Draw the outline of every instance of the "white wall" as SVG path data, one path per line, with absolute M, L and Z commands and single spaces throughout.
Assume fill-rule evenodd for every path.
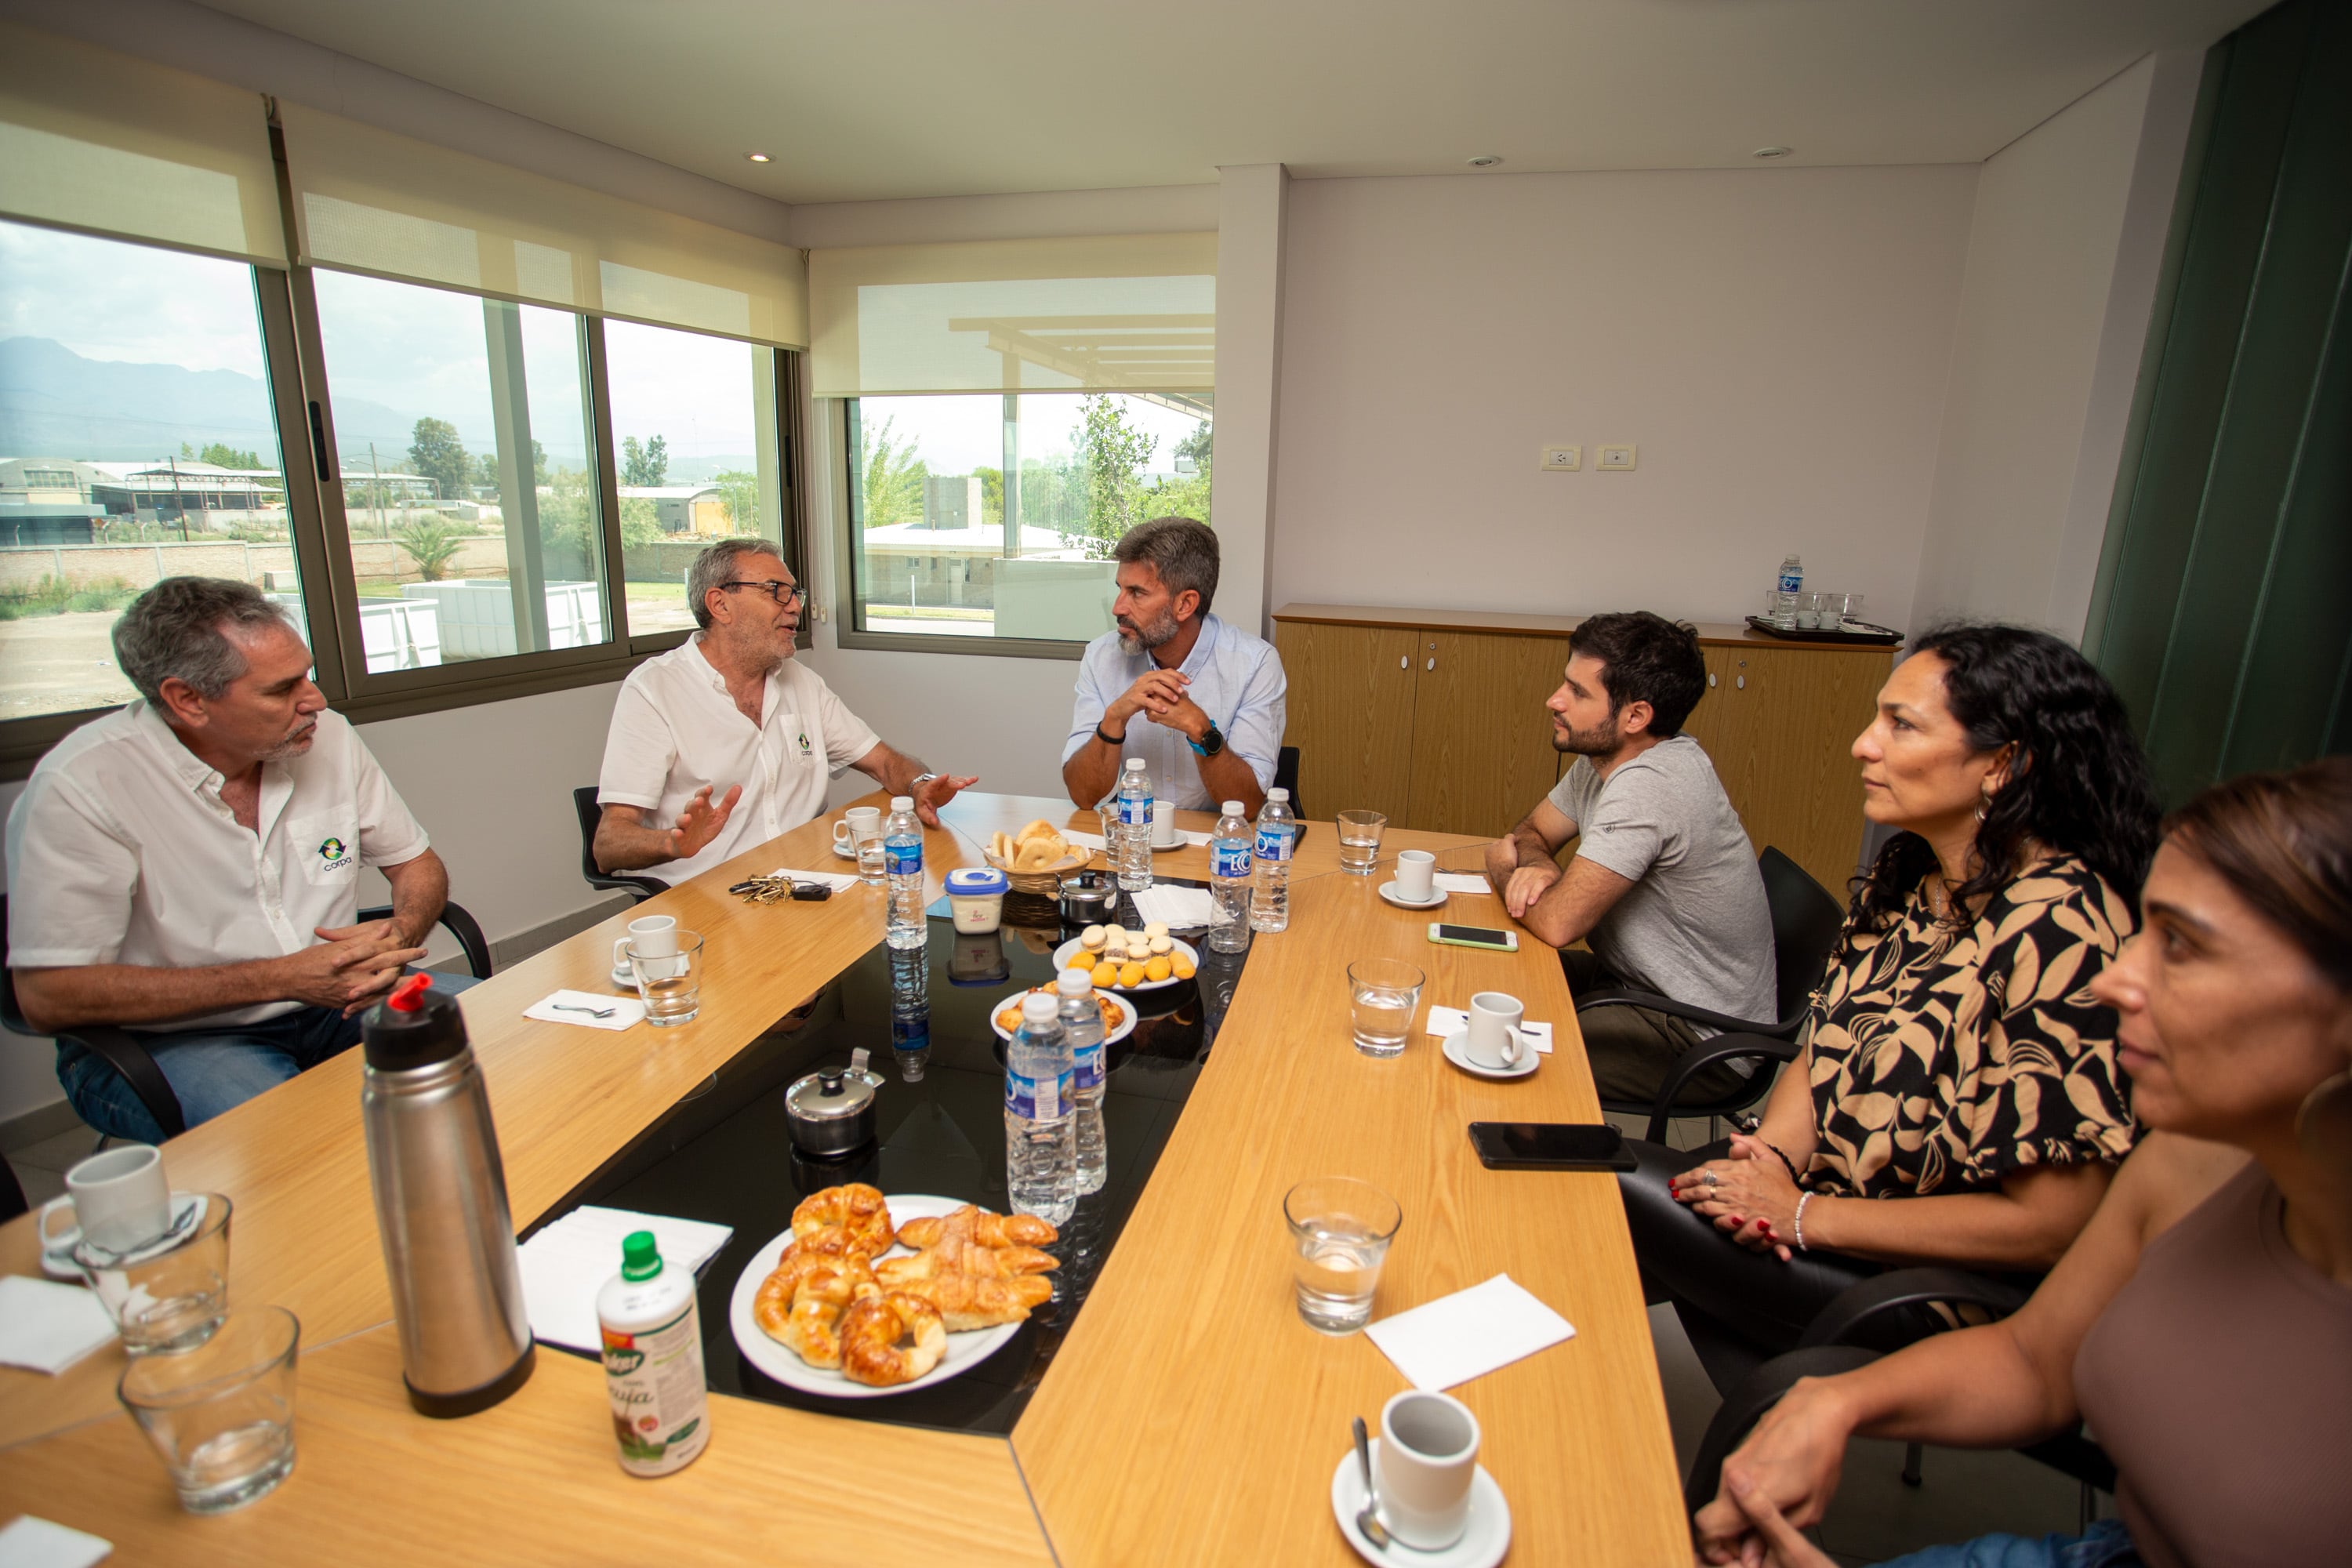
M 2200 58 L 2176 55 L 2147 58 L 2001 151 L 1984 165 L 1971 228 L 1927 527 L 1914 597 L 1917 622 L 1960 616 L 2020 621 L 2078 639 L 2083 630 L 2196 93 Z
M 1695 619 L 1734 620 L 1756 608 L 1786 552 L 1801 552 L 1812 586 L 1865 592 L 1875 618 L 1905 625 L 1925 523 L 1976 172 L 1971 165 L 1300 181 L 1291 187 L 1272 607 L 1297 600 L 1557 613 L 1642 607 Z M 1539 448 L 1554 442 L 1585 447 L 1580 472 L 1540 472 Z M 1635 471 L 1594 471 L 1601 442 L 1636 444 Z

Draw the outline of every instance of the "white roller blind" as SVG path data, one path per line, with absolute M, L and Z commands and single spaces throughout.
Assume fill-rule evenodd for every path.
M 810 259 L 811 373 L 814 393 L 823 396 L 1066 389 L 1206 392 L 1214 386 L 1215 234 L 1210 233 L 1102 237 L 816 250 Z
M 306 263 L 457 288 L 497 297 L 799 348 L 808 343 L 805 268 L 799 250 L 280 100 L 301 258 Z
M 0 213 L 22 218 L 283 267 L 286 258 L 264 100 L 257 93 L 11 22 L 0 22 Z

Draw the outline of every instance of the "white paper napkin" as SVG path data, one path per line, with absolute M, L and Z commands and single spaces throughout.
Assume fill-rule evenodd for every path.
M 1427 1032 L 1433 1037 L 1443 1037 L 1466 1030 L 1468 1024 L 1468 1016 L 1465 1010 L 1433 1005 L 1428 1011 Z M 1552 1027 L 1549 1023 L 1523 1020 L 1519 1027 L 1531 1040 L 1539 1053 L 1549 1054 L 1552 1049 Z
M 1452 894 L 1493 894 L 1491 886 L 1484 875 L 1439 872 L 1433 875 L 1433 884 L 1435 889 Z
M 850 874 L 788 868 L 779 868 L 769 875 L 775 877 L 789 877 L 796 882 L 813 882 L 826 885 L 836 893 L 859 885 L 861 878 L 855 874 Z
M 1201 929 L 1209 926 L 1213 911 L 1213 900 L 1208 889 L 1156 886 L 1132 895 L 1132 900 L 1139 914 L 1147 922 L 1162 922 L 1175 930 Z
M 1503 1273 L 1485 1282 L 1370 1324 L 1365 1332 L 1416 1389 L 1436 1392 L 1449 1389 L 1575 1336 L 1576 1330 L 1567 1321 Z
M 642 1020 L 646 1010 L 641 999 L 613 994 L 561 989 L 526 1009 L 524 1016 L 534 1019 L 605 1030 L 625 1030 Z M 559 1004 L 572 1008 L 589 1008 L 589 1012 L 556 1010 Z M 594 1017 L 593 1011 L 611 1010 L 609 1017 Z
M 1062 837 L 1073 845 L 1096 852 L 1108 852 L 1107 840 L 1100 835 L 1065 830 Z M 1180 830 L 1180 842 L 1176 845 L 1154 846 L 1164 851 L 1171 851 L 1188 845 L 1206 847 L 1213 840 L 1209 833 Z
M 112 1543 L 101 1538 L 27 1514 L 21 1516 L 0 1531 L 0 1568 L 89 1568 L 110 1554 Z
M 585 1205 L 546 1227 L 518 1250 L 528 1312 L 535 1339 L 593 1353 L 602 1351 L 595 1300 L 599 1289 L 619 1271 L 623 1238 L 638 1229 L 654 1232 L 666 1268 L 700 1269 L 731 1237 L 731 1227 L 709 1223 Z
M 0 1278 L 0 1363 L 52 1374 L 60 1373 L 116 1337 L 116 1326 L 93 1292 L 81 1287 L 14 1275 Z

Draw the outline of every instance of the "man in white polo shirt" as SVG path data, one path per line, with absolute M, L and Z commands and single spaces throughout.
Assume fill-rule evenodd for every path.
M 142 698 L 72 732 L 41 759 L 6 822 L 10 966 L 26 1018 L 44 1032 L 98 1023 L 136 1027 L 194 1126 L 357 1042 L 360 1014 L 416 959 L 447 895 L 446 870 L 373 756 L 310 679 L 310 652 L 278 607 L 247 583 L 184 576 L 163 580 L 131 604 L 112 629 L 117 659 Z M 156 1142 L 163 1131 L 114 1069 L 77 1044 L 60 1045 L 58 1076 L 78 1112 L 100 1131 Z M 392 919 L 356 924 L 360 867 L 381 868 L 394 889 Z
M 812 819 L 823 810 L 829 778 L 844 767 L 855 767 L 894 795 L 911 795 L 925 824 L 938 826 L 937 810 L 977 778 L 940 775 L 887 744 L 844 706 L 820 676 L 795 661 L 795 636 L 804 598 L 775 544 L 753 538 L 712 543 L 689 566 L 686 595 L 700 630 L 679 646 L 633 670 L 615 702 L 599 781 L 600 820 L 593 848 L 601 870 L 640 871 L 674 885 Z

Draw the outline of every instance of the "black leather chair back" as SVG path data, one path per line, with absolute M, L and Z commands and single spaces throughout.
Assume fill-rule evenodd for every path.
M 1768 847 L 1759 857 L 1759 868 L 1764 881 L 1775 943 L 1777 999 L 1780 1019 L 1785 1023 L 1801 1013 L 1822 978 L 1843 926 L 1844 910 L 1835 899 L 1799 866 L 1775 847 Z
M 582 873 L 591 886 L 600 889 L 629 892 L 638 902 L 668 889 L 667 885 L 655 879 L 602 872 L 595 860 L 593 847 L 602 811 L 597 800 L 598 785 L 575 787 L 572 792 L 582 839 Z
M 1301 801 L 1298 789 L 1299 749 L 1292 746 L 1283 746 L 1278 749 L 1277 763 L 1272 786 L 1286 788 L 1290 792 L 1290 802 L 1293 815 L 1303 821 L 1307 814 Z

